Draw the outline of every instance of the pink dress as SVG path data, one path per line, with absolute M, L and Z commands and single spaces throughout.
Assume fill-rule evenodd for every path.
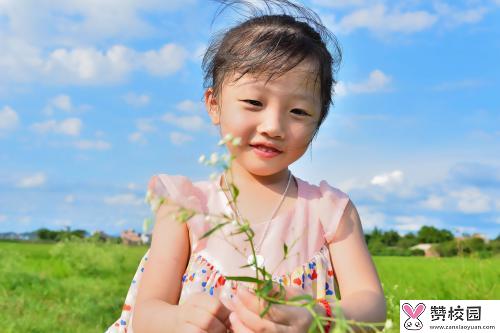
M 294 209 L 277 214 L 270 224 L 260 252 L 264 255 L 266 270 L 273 275 L 273 280 L 287 286 L 291 285 L 301 288 L 315 298 L 335 298 L 334 275 L 329 253 L 328 245 L 332 240 L 342 215 L 349 200 L 348 195 L 322 180 L 318 187 L 296 177 L 298 185 L 298 197 Z M 182 278 L 182 287 L 179 304 L 183 302 L 188 295 L 198 292 L 205 292 L 214 296 L 232 297 L 238 286 L 245 283 L 225 279 L 225 276 L 255 276 L 255 272 L 250 268 L 239 268 L 247 264 L 247 257 L 250 251 L 243 251 L 249 244 L 243 240 L 244 235 L 232 236 L 228 235 L 235 226 L 228 224 L 207 238 L 199 239 L 213 225 L 202 215 L 195 215 L 187 223 L 191 247 L 191 255 L 185 273 Z M 227 199 L 217 182 L 208 180 L 193 182 L 184 176 L 161 174 L 151 178 L 148 188 L 153 203 L 162 196 L 189 208 L 214 215 L 233 215 Z M 107 332 L 132 332 L 132 322 L 137 290 L 148 255 L 149 249 L 140 262 L 127 294 L 120 318 L 108 328 Z M 266 223 L 251 225 L 255 233 L 255 245 L 260 242 Z M 288 247 L 288 257 L 284 260 L 284 242 Z

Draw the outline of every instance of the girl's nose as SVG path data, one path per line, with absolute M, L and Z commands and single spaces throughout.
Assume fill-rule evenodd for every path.
M 278 112 L 268 111 L 270 112 L 262 112 L 263 117 L 259 124 L 257 128 L 257 132 L 261 134 L 266 134 L 270 137 L 284 139 L 284 127 L 282 123 L 282 120 Z

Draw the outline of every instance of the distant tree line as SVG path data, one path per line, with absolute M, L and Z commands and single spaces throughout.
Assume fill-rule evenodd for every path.
M 50 230 L 46 228 L 42 228 L 35 231 L 38 240 L 47 241 L 52 241 L 56 242 L 68 240 L 85 240 L 89 242 L 100 242 L 117 243 L 121 243 L 120 237 L 114 237 L 107 235 L 102 232 L 95 232 L 92 234 L 85 230 L 81 229 L 70 230 L 68 227 L 64 230 Z
M 369 250 L 372 255 L 392 256 L 422 256 L 426 253 L 421 249 L 411 249 L 418 244 L 432 244 L 433 251 L 438 255 L 443 257 L 458 256 L 474 256 L 482 258 L 486 258 L 500 255 L 500 235 L 493 239 L 488 241 L 476 235 L 472 235 L 464 234 L 463 237 L 454 237 L 451 231 L 444 229 L 438 229 L 432 226 L 423 226 L 415 233 L 410 233 L 402 235 L 393 230 L 383 231 L 379 228 L 375 228 L 369 233 L 365 233 L 365 239 Z M 91 242 L 122 243 L 121 237 L 113 237 L 101 232 L 95 232 L 91 234 L 85 230 L 81 229 L 71 230 L 69 229 L 56 231 L 44 228 L 36 230 L 37 239 L 43 241 L 83 240 Z
M 461 237 L 454 237 L 450 231 L 445 229 L 438 229 L 432 226 L 423 226 L 415 233 L 409 233 L 403 236 L 399 235 L 395 230 L 383 231 L 375 227 L 371 233 L 365 234 L 365 239 L 369 250 L 372 255 L 395 255 L 399 256 L 424 255 L 424 251 L 420 249 L 410 249 L 415 245 L 424 243 L 427 244 L 432 244 L 432 249 L 440 256 L 446 257 L 459 255 L 468 256 L 476 256 L 485 258 L 500 254 L 500 235 L 487 243 L 483 238 L 466 234 Z

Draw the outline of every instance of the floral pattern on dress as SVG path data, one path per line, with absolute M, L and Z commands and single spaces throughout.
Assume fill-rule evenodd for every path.
M 239 281 L 227 280 L 217 267 L 210 263 L 202 251 L 192 254 L 190 261 L 182 278 L 182 288 L 179 303 L 181 305 L 188 295 L 199 292 L 205 292 L 212 296 L 234 297 L 239 286 L 249 287 L 250 284 Z M 332 299 L 336 298 L 334 287 L 334 272 L 331 266 L 328 247 L 324 245 L 313 257 L 309 262 L 296 268 L 291 274 L 273 275 L 272 280 L 285 286 L 292 286 L 299 287 L 312 296 L 317 299 L 321 298 Z M 122 310 L 120 317 L 107 329 L 106 333 L 133 333 L 132 329 L 133 313 L 137 293 L 137 289 L 144 271 L 144 266 L 149 254 L 149 249 L 141 260 L 128 291 Z

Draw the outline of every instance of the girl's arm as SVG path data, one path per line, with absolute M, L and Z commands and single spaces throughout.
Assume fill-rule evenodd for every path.
M 378 275 L 366 244 L 360 219 L 357 211 L 353 203 L 349 200 L 339 224 L 338 228 L 332 241 L 329 246 L 332 262 L 340 289 L 341 299 L 338 303 L 346 319 L 364 322 L 386 322 L 386 304 L 384 295 Z M 357 331 L 362 331 L 359 328 L 353 327 Z M 379 329 L 384 328 L 381 325 Z
M 188 231 L 186 223 L 180 223 L 170 216 L 178 207 L 164 204 L 160 206 L 155 217 L 155 223 L 152 234 L 152 240 L 149 255 L 145 265 L 143 275 L 138 290 L 132 323 L 134 332 L 165 332 L 168 328 L 173 329 L 176 317 L 175 313 L 180 295 L 182 278 L 188 262 L 190 250 Z
M 204 332 L 225 333 L 230 312 L 218 298 L 213 297 L 203 292 L 189 294 L 182 305 L 178 305 L 182 285 L 181 281 L 189 260 L 190 250 L 189 236 L 186 223 L 179 223 L 172 215 L 179 207 L 163 205 L 157 211 L 149 255 L 144 267 L 143 275 L 139 284 L 132 324 L 134 332 L 163 333 L 173 332 L 177 333 L 190 332 Z

